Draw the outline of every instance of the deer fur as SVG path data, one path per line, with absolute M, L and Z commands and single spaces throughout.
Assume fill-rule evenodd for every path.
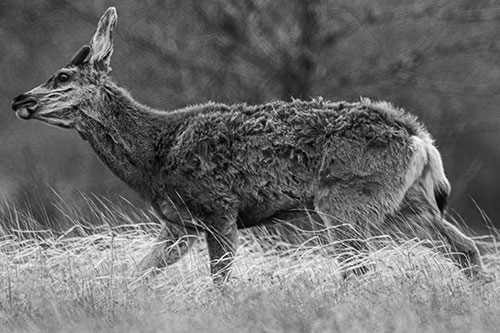
M 126 90 L 117 86 L 109 77 L 109 61 L 113 51 L 112 34 L 117 17 L 115 8 L 110 8 L 105 12 L 89 45 L 82 48 L 68 64 L 43 84 L 14 99 L 13 108 L 20 118 L 41 120 L 52 125 L 76 130 L 90 145 L 103 162 L 120 178 L 151 204 L 163 220 L 164 225 L 152 250 L 139 265 L 140 272 L 174 263 L 184 254 L 200 232 L 206 233 L 212 272 L 217 281 L 225 280 L 236 248 L 236 230 L 312 212 L 329 224 L 347 224 L 366 230 L 370 227 L 398 223 L 402 218 L 411 220 L 418 230 L 407 230 L 418 236 L 445 239 L 457 253 L 456 261 L 464 268 L 477 275 L 483 271 L 480 255 L 473 241 L 444 219 L 443 214 L 450 187 L 443 170 L 441 158 L 430 135 L 414 116 L 385 102 L 374 102 L 366 98 L 354 103 L 328 101 L 318 98 L 308 101 L 277 101 L 259 105 L 207 103 L 167 112 L 155 110 L 135 101 Z

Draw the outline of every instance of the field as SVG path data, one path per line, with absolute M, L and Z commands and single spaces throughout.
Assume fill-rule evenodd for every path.
M 86 210 L 75 209 L 66 204 L 58 207 L 64 220 L 73 226 L 67 233 L 42 231 L 29 215 L 18 210 L 13 206 L 6 206 L 0 216 L 3 227 L 0 243 L 0 332 L 292 332 L 471 332 L 496 331 L 500 325 L 500 282 L 470 281 L 447 259 L 435 251 L 435 246 L 416 240 L 397 241 L 388 237 L 372 239 L 373 248 L 367 261 L 372 268 L 366 275 L 341 279 L 344 268 L 330 255 L 325 255 L 327 246 L 278 244 L 272 240 L 273 235 L 260 232 L 258 237 L 249 232 L 242 233 L 232 279 L 222 288 L 215 288 L 208 273 L 208 260 L 204 242 L 200 241 L 184 259 L 153 277 L 134 276 L 135 266 L 152 244 L 156 223 L 136 224 L 151 221 L 151 214 L 124 202 L 115 204 L 94 198 L 87 199 Z M 500 258 L 493 235 L 480 240 L 484 252 L 487 269 L 498 274 Z M 84 219 L 101 222 L 99 227 L 85 225 Z

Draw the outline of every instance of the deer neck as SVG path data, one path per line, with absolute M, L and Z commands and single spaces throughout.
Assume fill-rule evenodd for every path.
M 151 197 L 154 190 L 151 186 L 151 179 L 154 173 L 155 159 L 155 143 L 162 126 L 149 110 L 149 108 L 137 102 L 124 90 L 112 84 L 103 87 L 99 93 L 98 102 L 90 106 L 96 108 L 98 114 L 106 114 L 106 121 L 100 121 L 90 117 L 83 119 L 81 128 L 77 130 L 83 138 L 87 140 L 100 159 L 110 168 L 112 172 L 144 197 Z

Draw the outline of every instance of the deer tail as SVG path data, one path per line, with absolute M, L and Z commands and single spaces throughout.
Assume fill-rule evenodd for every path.
M 445 174 L 442 161 L 441 156 L 439 152 L 431 141 L 427 146 L 427 151 L 428 161 L 426 170 L 424 168 L 424 173 L 427 171 L 428 175 L 423 175 L 429 177 L 432 185 L 434 199 L 439 210 L 443 214 L 446 208 L 448 202 L 448 198 L 451 190 L 450 184 Z

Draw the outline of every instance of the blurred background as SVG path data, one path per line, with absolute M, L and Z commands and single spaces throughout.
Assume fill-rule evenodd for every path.
M 107 7 L 116 5 L 119 18 L 115 33 L 115 49 L 112 61 L 112 75 L 118 84 L 129 89 L 137 100 L 156 108 L 168 110 L 211 100 L 228 103 L 264 103 L 275 99 L 308 98 L 319 95 L 331 100 L 357 101 L 360 96 L 386 100 L 419 116 L 435 137 L 453 187 L 451 203 L 454 212 L 476 231 L 483 232 L 489 219 L 500 228 L 500 115 L 499 110 L 500 98 L 500 5 L 497 1 L 467 0 L 279 0 L 201 1 L 195 0 L 129 1 L 1 0 L 0 7 L 0 194 L 4 202 L 32 210 L 35 217 L 42 220 L 57 220 L 59 211 L 53 203 L 61 199 L 69 205 L 79 205 L 83 194 L 94 193 L 115 198 L 121 195 L 138 207 L 144 204 L 101 164 L 90 148 L 75 132 L 54 128 L 41 123 L 17 120 L 10 106 L 12 98 L 39 84 L 67 63 L 80 46 L 88 42 L 100 17 Z

